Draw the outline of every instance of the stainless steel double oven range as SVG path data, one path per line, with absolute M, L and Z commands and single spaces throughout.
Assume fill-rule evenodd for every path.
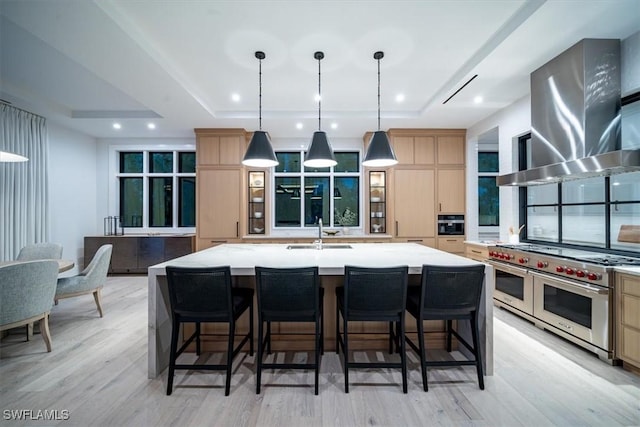
M 499 245 L 489 248 L 490 263 L 495 267 L 494 303 L 532 321 L 537 326 L 555 333 L 597 354 L 600 359 L 612 364 L 614 355 L 613 318 L 613 267 L 621 265 L 640 265 L 640 259 L 594 252 L 541 245 L 521 244 L 517 245 Z

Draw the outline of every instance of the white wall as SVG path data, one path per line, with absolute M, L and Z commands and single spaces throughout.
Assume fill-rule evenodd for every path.
M 517 141 L 519 137 L 529 132 L 531 127 L 530 110 L 530 96 L 526 96 L 482 121 L 476 124 L 467 130 L 467 233 L 467 240 L 478 240 L 477 162 L 478 140 L 479 136 L 493 128 L 498 127 L 499 140 L 499 171 L 500 175 L 517 171 Z M 510 226 L 519 228 L 518 207 L 518 187 L 500 187 L 500 240 L 508 241 L 508 230 Z
M 98 178 L 96 174 L 97 164 L 96 140 L 92 137 L 67 129 L 48 120 L 49 154 L 50 158 L 49 173 L 49 194 L 51 222 L 50 241 L 63 245 L 63 258 L 75 261 L 75 268 L 64 275 L 74 275 L 84 267 L 84 236 L 94 234 L 96 227 L 96 184 Z

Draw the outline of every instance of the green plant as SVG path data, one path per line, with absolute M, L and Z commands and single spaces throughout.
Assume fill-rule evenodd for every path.
M 346 207 L 342 214 L 335 208 L 334 215 L 335 224 L 345 226 L 356 225 L 358 220 L 357 213 L 353 212 L 349 207 Z

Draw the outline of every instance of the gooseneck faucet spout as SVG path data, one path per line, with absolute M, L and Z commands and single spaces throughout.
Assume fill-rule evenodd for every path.
M 318 239 L 315 243 L 317 244 L 317 249 L 321 250 L 322 248 L 322 226 L 323 226 L 321 218 L 318 218 Z

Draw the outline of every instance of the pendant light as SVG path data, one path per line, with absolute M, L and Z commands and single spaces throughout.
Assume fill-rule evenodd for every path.
M 249 145 L 242 161 L 243 165 L 262 168 L 275 166 L 279 163 L 273 149 L 269 136 L 261 127 L 262 123 L 261 110 L 262 89 L 261 68 L 262 60 L 266 57 L 264 52 L 260 51 L 256 51 L 255 56 L 259 61 L 259 130 L 254 132 Z
M 377 60 L 378 66 L 378 130 L 373 135 L 370 141 L 362 165 L 369 167 L 385 167 L 394 165 L 398 163 L 386 133 L 380 129 L 380 60 L 384 57 L 384 53 L 382 51 L 374 52 L 373 58 Z
M 320 51 L 314 53 L 314 58 L 318 60 L 318 131 L 314 132 L 311 143 L 307 151 L 304 162 L 304 166 L 309 167 L 319 168 L 335 166 L 337 163 L 332 149 L 325 132 L 321 131 L 321 61 L 324 57 L 324 53 Z

